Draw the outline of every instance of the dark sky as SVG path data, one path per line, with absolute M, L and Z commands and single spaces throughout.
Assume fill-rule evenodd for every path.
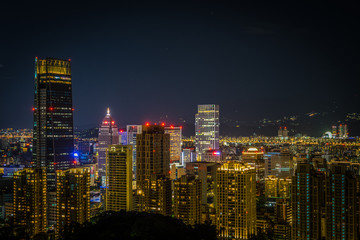
M 101 0 L 101 5 L 93 5 L 89 2 L 83 5 L 58 1 L 45 5 L 30 0 L 28 4 L 8 3 L 0 7 L 0 76 L 1 86 L 0 103 L 1 109 L 0 128 L 12 127 L 17 128 L 32 127 L 32 114 L 34 82 L 34 56 L 43 57 L 72 58 L 73 97 L 75 126 L 96 126 L 106 113 L 106 107 L 110 107 L 114 117 L 122 128 L 127 124 L 135 124 L 158 120 L 160 116 L 168 115 L 174 123 L 179 116 L 193 116 L 198 104 L 219 103 L 221 116 L 247 121 L 267 117 L 276 117 L 286 114 L 297 114 L 313 111 L 324 111 L 336 105 L 343 111 L 359 112 L 359 72 L 360 40 L 359 27 L 360 19 L 356 6 L 348 3 L 320 3 L 299 1 L 273 2 L 245 1 L 241 4 L 228 1 L 118 1 L 116 5 Z

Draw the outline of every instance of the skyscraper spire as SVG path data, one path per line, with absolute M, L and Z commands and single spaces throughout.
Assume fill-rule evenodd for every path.
M 107 111 L 107 115 L 110 115 L 110 108 L 108 106 Z

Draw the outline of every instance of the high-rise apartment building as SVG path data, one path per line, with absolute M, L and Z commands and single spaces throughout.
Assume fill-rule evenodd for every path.
M 278 178 L 274 176 L 269 176 L 265 178 L 265 197 L 269 198 L 273 198 L 278 197 Z
M 58 235 L 62 233 L 67 226 L 74 222 L 82 224 L 90 220 L 90 169 L 87 167 L 81 167 L 79 168 L 72 168 L 67 170 L 61 171 L 57 171 L 57 194 L 56 199 L 57 213 L 56 234 Z
M 180 219 L 187 224 L 195 225 L 201 223 L 201 184 L 200 180 L 195 178 L 195 176 L 187 176 L 185 175 L 175 181 L 174 182 L 174 217 Z
M 182 147 L 182 128 L 180 125 L 179 127 L 173 126 L 172 125 L 168 127 L 163 128 L 165 129 L 165 133 L 170 135 L 170 163 L 174 163 L 182 165 L 181 159 Z
M 359 227 L 359 199 L 357 195 L 358 191 L 359 183 L 354 171 L 351 167 L 351 163 L 346 161 L 332 161 L 329 167 L 329 176 L 327 179 L 327 203 L 326 207 L 327 225 L 327 239 L 358 239 Z
M 265 196 L 268 198 L 280 197 L 281 198 L 290 198 L 291 190 L 291 178 L 278 178 L 274 176 L 269 176 L 265 178 Z
M 288 131 L 287 127 L 279 127 L 278 133 L 278 137 L 282 139 L 287 139 L 288 137 Z
M 290 198 L 291 196 L 291 192 L 292 180 L 289 176 L 289 178 L 279 178 L 278 183 L 278 197 L 285 198 Z
M 278 198 L 276 199 L 275 214 L 275 218 L 276 222 L 281 223 L 287 223 L 289 226 L 292 222 L 292 218 L 291 203 L 289 198 Z
M 166 215 L 171 215 L 171 182 L 169 178 L 170 170 L 170 135 L 165 133 L 163 126 L 146 124 L 142 128 L 142 133 L 137 135 L 136 139 L 137 143 L 136 154 L 136 179 L 137 193 L 136 197 L 137 209 L 140 211 L 157 212 Z
M 47 184 L 46 171 L 45 167 L 41 168 L 27 168 L 18 171 L 14 173 L 14 200 L 13 209 L 14 225 L 21 225 L 26 227 L 31 237 L 41 232 L 46 232 L 47 222 Z
M 219 149 L 219 105 L 198 105 L 198 112 L 195 116 L 195 144 L 197 157 L 201 160 L 202 155 L 204 154 L 206 150 Z
M 133 203 L 132 192 L 132 154 L 133 154 L 131 145 L 110 145 L 107 150 L 106 163 L 106 173 L 107 185 L 106 190 L 105 207 L 106 211 L 118 211 L 122 210 L 131 211 Z
M 98 149 L 98 165 L 99 177 L 101 177 L 102 185 L 102 187 L 106 185 L 105 181 L 106 169 L 106 151 L 109 145 L 118 144 L 119 144 L 119 139 L 118 128 L 115 122 L 112 117 L 111 117 L 109 108 L 108 107 L 107 112 L 107 113 L 105 117 L 102 122 L 101 126 L 99 129 L 99 133 L 98 140 L 99 144 Z
M 249 165 L 236 162 L 229 162 L 224 164 L 219 168 L 217 169 L 216 182 L 216 200 L 217 228 L 219 232 L 219 239 L 247 239 L 252 235 L 256 235 L 256 173 L 255 168 Z
M 70 60 L 66 60 L 51 58 L 47 58 L 43 59 L 35 58 L 35 86 L 34 105 L 33 109 L 34 113 L 33 138 L 33 160 L 37 167 L 46 167 L 47 175 L 47 186 L 50 192 L 56 188 L 56 170 L 64 170 L 70 168 L 73 163 L 74 144 L 73 129 L 72 83 L 71 74 L 71 64 Z
M 347 124 L 340 124 L 338 128 L 338 137 L 341 138 L 348 138 L 348 128 Z
M 331 134 L 332 132 L 332 137 L 335 138 L 338 136 L 337 126 L 335 125 L 333 125 L 332 127 L 332 131 Z
M 135 180 L 136 166 L 136 138 L 137 134 L 141 134 L 142 132 L 142 125 L 127 125 L 126 129 L 127 135 L 127 145 L 131 145 L 133 149 L 133 156 L 132 160 L 133 166 L 133 177 Z
M 326 223 L 323 215 L 325 208 L 325 173 L 315 171 L 312 164 L 305 162 L 298 162 L 296 170 L 292 182 L 292 218 L 293 223 L 292 226 L 292 239 L 296 240 L 313 239 L 321 239 L 326 236 L 325 232 Z

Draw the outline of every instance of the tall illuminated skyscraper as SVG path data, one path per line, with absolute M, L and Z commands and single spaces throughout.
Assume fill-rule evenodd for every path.
M 131 211 L 133 203 L 132 192 L 132 145 L 110 145 L 107 150 L 106 165 L 106 174 L 107 182 L 105 207 L 106 211 L 118 211 L 122 210 Z
M 315 171 L 312 164 L 304 162 L 298 162 L 294 177 L 293 178 L 291 203 L 292 205 L 292 239 L 296 240 L 311 239 L 321 239 L 326 237 L 325 232 L 326 223 L 324 226 L 321 222 L 325 223 L 325 219 L 323 219 L 323 213 L 325 209 L 325 193 L 324 189 L 325 185 L 325 175 L 321 172 Z
M 39 59 L 35 57 L 35 86 L 34 105 L 33 109 L 34 113 L 33 138 L 33 160 L 37 167 L 46 167 L 47 175 L 47 187 L 51 192 L 56 186 L 56 170 L 64 170 L 70 168 L 73 163 L 74 144 L 73 131 L 73 117 L 72 94 L 71 64 L 70 59 L 66 60 L 51 58 Z
M 74 168 L 62 171 L 57 171 L 57 205 L 57 220 L 56 231 L 57 235 L 61 234 L 67 226 L 74 222 L 81 224 L 90 221 L 90 168 L 86 167 L 82 167 L 80 168 Z
M 46 172 L 45 167 L 41 168 L 26 168 L 22 170 L 18 171 L 14 173 L 14 213 L 14 224 L 17 225 L 25 226 L 29 232 L 31 237 L 41 232 L 46 232 L 47 222 L 47 189 Z
M 142 134 L 137 134 L 136 165 L 137 206 L 138 211 L 143 211 L 159 213 L 166 215 L 171 215 L 171 182 L 169 178 L 170 172 L 170 135 L 165 133 L 163 126 L 146 124 L 142 128 Z
M 165 129 L 165 133 L 170 135 L 170 163 L 176 163 L 182 165 L 181 161 L 182 145 L 182 128 L 181 126 L 177 127 L 171 125 L 171 126 L 163 128 Z
M 109 145 L 118 144 L 119 144 L 119 137 L 118 128 L 110 114 L 110 110 L 108 107 L 107 112 L 107 113 L 105 117 L 102 122 L 101 126 L 99 129 L 99 133 L 98 140 L 99 144 L 98 151 L 98 161 L 99 177 L 101 177 L 102 185 L 103 186 L 105 186 L 106 164 L 106 151 Z
M 127 145 L 131 145 L 133 149 L 133 156 L 132 160 L 133 164 L 133 171 L 135 177 L 136 169 L 136 138 L 137 134 L 141 134 L 142 132 L 142 125 L 127 125 L 126 129 L 127 133 Z
M 359 207 L 359 197 L 357 196 L 359 184 L 357 177 L 351 167 L 351 163 L 346 161 L 332 161 L 329 167 L 329 177 L 327 180 L 327 204 L 326 208 L 327 224 L 327 239 L 358 239 L 359 227 L 359 215 L 358 211 Z
M 236 162 L 229 162 L 224 164 L 219 168 L 217 169 L 216 180 L 216 210 L 217 228 L 219 232 L 219 239 L 247 239 L 252 235 L 256 234 L 256 172 L 255 168 L 249 165 Z
M 175 181 L 174 182 L 174 216 L 179 219 L 183 220 L 187 224 L 195 225 L 201 223 L 201 183 L 199 179 L 195 179 L 195 176 L 187 176 L 185 175 Z
M 198 112 L 195 116 L 195 138 L 196 154 L 201 158 L 205 151 L 213 149 L 219 149 L 219 105 L 198 105 Z

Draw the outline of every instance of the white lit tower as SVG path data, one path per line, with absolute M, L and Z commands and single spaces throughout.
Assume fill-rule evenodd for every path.
M 198 105 L 198 112 L 195 116 L 195 139 L 196 153 L 200 161 L 202 156 L 206 150 L 219 149 L 219 105 L 210 104 L 212 105 Z
M 131 145 L 133 150 L 132 157 L 132 162 L 134 178 L 135 178 L 136 168 L 136 137 L 137 135 L 142 133 L 142 125 L 127 125 L 126 129 L 127 135 L 127 145 Z
M 118 128 L 110 114 L 110 110 L 108 107 L 107 112 L 107 113 L 105 117 L 102 122 L 100 129 L 99 127 L 98 144 L 99 142 L 98 149 L 98 161 L 99 177 L 100 177 L 102 181 L 102 185 L 104 186 L 104 182 L 106 173 L 106 149 L 107 149 L 109 145 L 119 144 L 119 139 Z

